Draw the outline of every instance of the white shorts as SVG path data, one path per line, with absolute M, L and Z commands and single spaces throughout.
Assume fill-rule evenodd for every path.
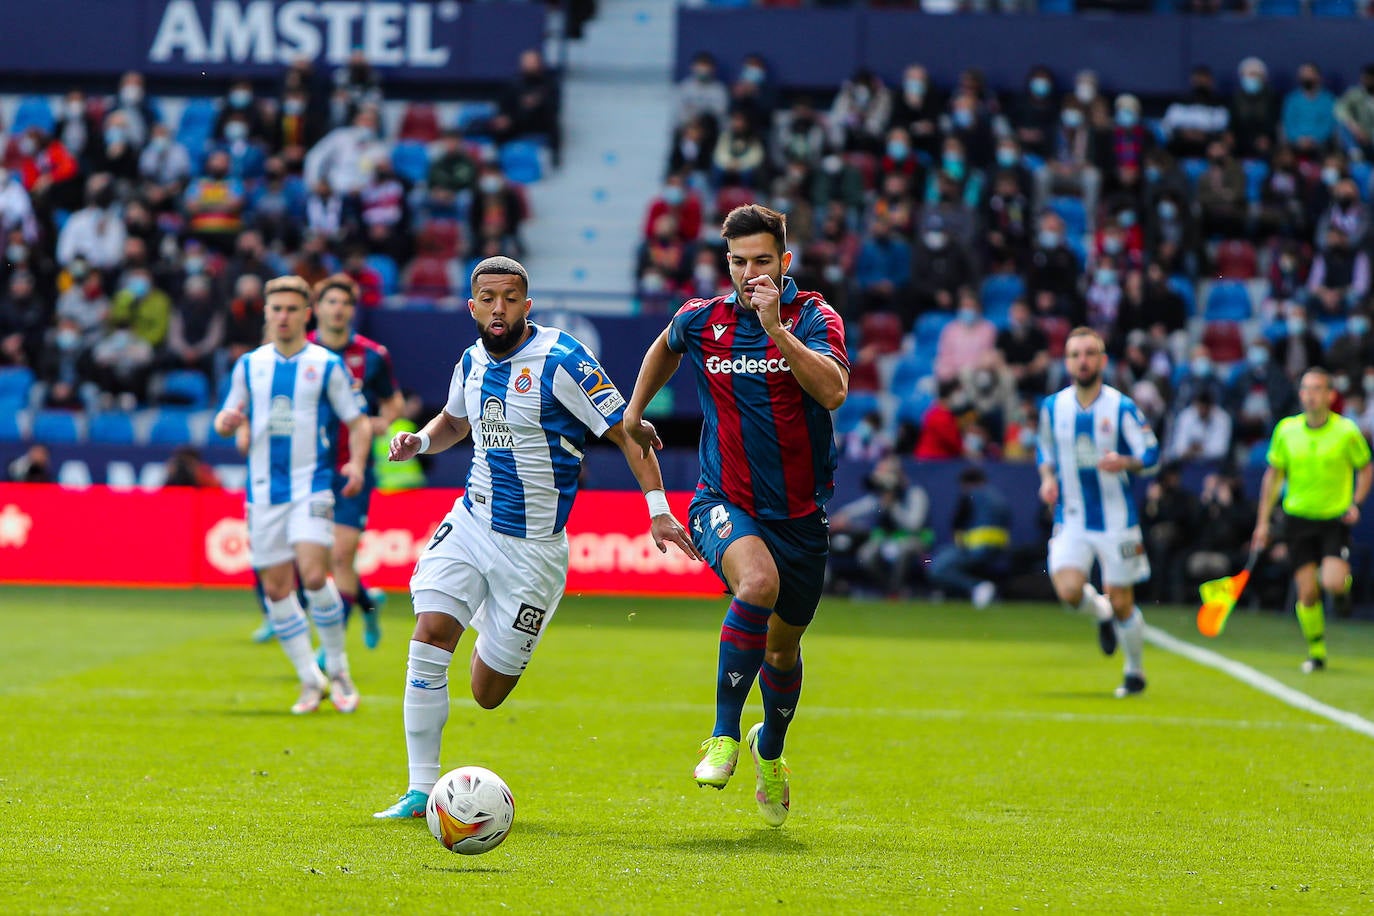
M 320 544 L 328 548 L 334 544 L 333 523 L 334 498 L 332 492 L 324 491 L 292 502 L 272 505 L 260 504 L 247 504 L 247 520 L 252 566 L 257 570 L 294 560 L 294 545 L 301 542 Z
M 1147 580 L 1151 574 L 1140 528 L 1136 526 L 1113 532 L 1089 532 L 1080 528 L 1058 526 L 1049 542 L 1049 570 L 1051 575 L 1062 569 L 1076 569 L 1091 574 L 1094 558 L 1100 564 L 1103 585 L 1120 587 L 1133 586 Z
M 438 612 L 454 616 L 463 627 L 478 630 L 475 648 L 484 663 L 499 673 L 518 677 L 524 670 L 564 595 L 570 558 L 566 532 L 548 539 L 525 539 L 497 533 L 475 518 L 460 501 L 444 519 L 421 553 L 410 583 L 415 613 Z

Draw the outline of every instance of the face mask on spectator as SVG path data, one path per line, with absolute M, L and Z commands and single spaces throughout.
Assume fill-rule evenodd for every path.
M 842 267 L 839 264 L 827 264 L 823 271 L 823 275 L 826 280 L 831 283 L 837 283 L 841 281 L 844 275 Z
M 1083 122 L 1083 117 L 1082 113 L 1076 109 L 1065 109 L 1061 115 L 1061 120 L 1064 126 L 1071 129 L 1079 127 Z
M 501 177 L 492 175 L 488 175 L 482 177 L 479 181 L 479 188 L 484 193 L 491 194 L 499 192 L 503 186 L 503 181 Z
M 183 266 L 187 274 L 199 274 L 205 271 L 205 261 L 203 257 L 197 256 L 188 256 L 184 261 Z
M 1004 168 L 1013 168 L 1017 163 L 1019 158 L 1015 147 L 999 147 L 996 154 L 998 164 Z
M 974 113 L 966 109 L 959 109 L 954 111 L 952 116 L 954 124 L 958 127 L 963 128 L 969 128 L 974 122 Z
M 922 96 L 925 91 L 925 84 L 924 80 L 918 79 L 909 79 L 904 82 L 904 89 L 906 93 L 911 96 Z
M 1119 254 L 1123 248 L 1123 244 L 1120 238 L 1116 236 L 1108 236 L 1103 239 L 1103 248 L 1104 252 L 1114 255 Z
M 235 89 L 228 94 L 228 100 L 231 107 L 238 109 L 248 108 L 252 101 L 252 91 L 245 89 Z
M 1104 267 L 1098 269 L 1096 273 L 1096 280 L 1099 285 L 1108 286 L 1115 285 L 1117 279 L 1117 275 L 1115 269 Z
M 1253 346 L 1247 349 L 1247 360 L 1251 366 L 1258 368 L 1266 366 L 1268 364 L 1270 356 L 1268 349 L 1262 346 Z
M 36 141 L 30 136 L 26 134 L 18 138 L 17 147 L 22 156 L 32 156 L 36 150 Z
M 685 197 L 684 189 L 678 186 L 665 186 L 662 195 L 664 202 L 671 206 L 676 206 L 682 203 Z
M 5 251 L 6 259 L 13 264 L 19 264 L 26 261 L 28 253 L 27 247 L 22 244 L 14 243 L 7 246 Z
M 984 446 L 985 442 L 983 436 L 977 433 L 970 433 L 965 436 L 965 445 L 968 450 L 972 452 L 980 452 Z
M 1057 248 L 1060 243 L 1060 237 L 1058 232 L 1050 230 L 1043 230 L 1038 233 L 1038 240 L 1041 247 L 1047 249 Z
M 700 82 L 707 82 L 711 80 L 713 73 L 711 67 L 699 67 L 693 68 L 693 76 Z
M 959 321 L 966 325 L 971 325 L 977 322 L 979 314 L 975 309 L 967 307 L 960 307 L 957 312 L 957 316 Z
M 843 167 L 843 161 L 840 156 L 832 154 L 825 157 L 822 162 L 822 168 L 827 174 L 834 175 L 839 173 Z
M 241 141 L 246 139 L 248 135 L 248 128 L 247 124 L 241 121 L 232 121 L 225 125 L 225 137 L 231 141 Z
M 1370 327 L 1370 322 L 1368 317 L 1359 314 L 1350 316 L 1348 324 L 1349 331 L 1352 335 L 1361 336 L 1367 333 Z
M 1302 317 L 1291 317 L 1286 320 L 1286 327 L 1290 336 L 1299 336 L 1305 333 L 1306 327 L 1306 319 Z
M 143 91 L 142 87 L 132 84 L 122 86 L 119 92 L 119 96 L 122 103 L 129 106 L 136 106 L 140 104 L 143 99 Z
M 84 261 L 78 260 L 72 263 L 69 268 L 69 272 L 73 278 L 79 281 L 84 279 L 89 273 L 89 267 Z
M 1091 103 L 1096 96 L 1097 91 L 1096 87 L 1093 83 L 1086 81 L 1076 83 L 1075 92 L 1075 97 L 1085 105 Z
M 717 280 L 717 275 L 715 270 L 711 265 L 705 264 L 698 264 L 694 270 L 694 277 L 698 284 L 702 286 L 707 286 L 715 284 Z
M 1135 111 L 1127 109 L 1117 110 L 1115 118 L 1116 122 L 1120 127 L 1130 129 L 1138 124 L 1139 118 Z
M 1263 89 L 1264 81 L 1262 77 L 1251 74 L 1241 75 L 1240 82 L 1241 86 L 1244 92 L 1251 95 L 1259 93 Z
M 1178 214 L 1178 210 L 1177 206 L 1173 201 L 1165 200 L 1159 203 L 1157 208 L 1159 216 L 1165 220 L 1172 220 L 1176 218 Z
M 741 74 L 741 78 L 747 82 L 757 85 L 762 83 L 766 76 L 765 72 L 762 68 L 755 66 L 749 66 L 742 69 Z
M 1162 176 L 1161 170 L 1155 166 L 1147 166 L 1144 170 L 1144 174 L 1147 182 L 1152 183 L 1157 182 Z
M 1031 93 L 1038 98 L 1043 98 L 1049 95 L 1052 87 L 1049 79 L 1041 76 L 1031 78 L 1029 86 Z
M 1374 393 L 1374 374 L 1366 374 L 1363 379 L 1363 388 L 1368 393 Z
M 1210 359 L 1206 357 L 1196 357 L 1192 359 L 1190 366 L 1192 374 L 1198 377 L 1206 377 L 1211 375 L 1212 369 L 1212 364 Z
M 129 279 L 126 288 L 135 299 L 140 299 L 147 295 L 151 289 L 151 282 L 147 277 L 137 276 Z
M 909 152 L 908 146 L 904 143 L 900 141 L 890 141 L 887 146 L 887 153 L 890 158 L 899 161 L 905 160 Z
M 124 143 L 126 139 L 124 129 L 116 127 L 105 130 L 104 139 L 107 147 L 115 146 Z
M 963 176 L 964 172 L 964 161 L 962 155 L 951 153 L 945 153 L 942 157 L 942 166 L 944 171 L 957 180 Z
M 927 247 L 932 250 L 940 250 L 944 248 L 947 242 L 946 234 L 942 231 L 926 231 L 923 236 L 923 240 Z
M 641 278 L 641 286 L 644 292 L 653 294 L 663 292 L 666 288 L 666 281 L 664 277 L 657 273 L 648 273 Z
M 1344 393 L 1349 390 L 1350 385 L 1349 378 L 1343 374 L 1338 374 L 1333 377 L 1332 382 L 1333 388 L 1340 393 Z
M 1321 172 L 1321 179 L 1324 184 L 1329 187 L 1335 185 L 1340 178 L 1340 173 L 1337 168 L 1328 166 L 1323 168 Z

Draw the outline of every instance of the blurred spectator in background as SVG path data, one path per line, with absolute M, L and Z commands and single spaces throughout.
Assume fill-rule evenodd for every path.
M 981 304 L 973 291 L 966 287 L 958 293 L 955 320 L 945 325 L 938 340 L 934 370 L 936 378 L 942 381 L 955 378 L 963 367 L 981 365 L 985 357 L 996 351 L 997 327 L 983 316 Z
M 350 54 L 346 66 L 336 69 L 333 75 L 334 87 L 335 91 L 342 94 L 352 111 L 356 111 L 366 106 L 379 106 L 383 99 L 380 75 L 369 61 L 363 48 L 355 47 Z
M 229 305 L 225 339 L 228 350 L 228 362 L 231 366 L 244 353 L 261 346 L 265 332 L 264 319 L 263 280 L 255 274 L 244 274 L 239 277 L 233 286 L 233 296 Z
M 1201 213 L 1201 231 L 1206 237 L 1241 237 L 1245 234 L 1248 208 L 1246 178 L 1240 163 L 1232 157 L 1225 142 L 1219 141 L 1207 145 L 1207 166 L 1199 180 L 1195 194 Z
M 145 267 L 135 267 L 125 272 L 122 288 L 113 296 L 109 318 L 110 323 L 117 327 L 128 327 L 155 351 L 162 347 L 166 340 L 171 316 L 171 299 L 165 291 L 156 287 L 150 270 Z
M 115 110 L 106 116 L 102 134 L 93 145 L 91 156 L 92 168 L 96 171 L 111 174 L 116 180 L 133 181 L 137 178 L 140 152 L 146 141 L 148 134 L 135 141 L 132 131 L 130 119 L 123 110 Z
M 985 244 L 990 271 L 1022 273 L 1027 264 L 1034 232 L 1033 209 L 1028 196 L 1018 181 L 1014 171 L 1003 169 L 995 174 L 991 191 L 982 207 L 982 223 L 986 227 Z
M 1079 289 L 1080 266 L 1078 258 L 1068 244 L 1063 219 L 1052 210 L 1041 214 L 1034 248 L 1031 253 L 1029 270 L 1027 276 L 1027 294 L 1034 313 L 1037 317 L 1054 316 L 1064 318 L 1072 325 L 1082 324 L 1084 311 Z
M 737 79 L 730 87 L 730 107 L 744 111 L 759 132 L 767 133 L 773 125 L 773 116 L 778 104 L 778 90 L 772 81 L 766 60 L 757 53 L 750 53 L 743 58 Z
M 19 137 L 17 143 L 19 154 L 17 161 L 9 163 L 27 191 L 36 210 L 46 213 L 56 208 L 73 209 L 79 204 L 81 196 L 80 167 L 76 159 L 60 140 L 48 134 L 44 127 L 32 126 Z
M 1371 332 L 1371 320 L 1367 311 L 1362 310 L 1350 314 L 1344 329 L 1331 343 L 1322 364 L 1336 375 L 1343 375 L 1353 380 L 1360 379 L 1366 367 L 1374 366 L 1374 336 Z
M 1245 564 L 1249 548 L 1256 508 L 1245 496 L 1243 481 L 1233 472 L 1221 472 L 1204 476 L 1192 551 L 1185 560 L 1186 587 L 1189 593 L 1204 581 L 1230 575 Z
M 237 139 L 265 142 L 269 133 L 259 108 L 255 103 L 255 93 L 252 81 L 245 79 L 233 81 L 224 96 L 224 103 L 219 112 L 213 130 L 213 139 L 225 142 L 235 139 L 234 132 L 230 132 L 230 125 L 236 121 L 242 121 L 246 129 Z
M 58 238 L 57 257 L 59 264 L 65 266 L 78 256 L 83 256 L 92 267 L 101 270 L 111 270 L 120 265 L 126 234 L 125 226 L 115 206 L 115 193 L 108 174 L 95 174 L 88 179 L 86 187 L 86 207 L 72 214 L 64 225 Z
M 702 115 L 678 129 L 674 137 L 668 163 L 668 173 L 682 172 L 687 175 L 689 182 L 695 187 L 702 188 L 706 186 L 711 168 L 718 131 L 709 115 Z
M 230 175 L 230 157 L 224 150 L 214 150 L 207 156 L 203 175 L 191 183 L 186 192 L 184 203 L 190 233 L 210 248 L 222 252 L 233 251 L 236 237 L 243 229 L 242 215 L 245 204 L 245 190 L 242 181 Z
M 865 312 L 886 311 L 910 317 L 913 313 L 911 302 L 912 252 L 911 246 L 893 231 L 890 222 L 884 217 L 874 217 L 869 224 L 869 232 L 859 250 L 854 281 L 860 296 L 860 311 Z
M 1184 462 L 1201 461 L 1219 462 L 1226 459 L 1230 450 L 1232 431 L 1232 417 L 1224 408 L 1218 406 L 1211 391 L 1203 388 L 1177 415 L 1170 428 L 1169 442 L 1165 455 L 1167 460 Z
M 1350 309 L 1362 303 L 1370 291 L 1370 266 L 1368 254 L 1364 251 L 1353 248 L 1344 229 L 1331 222 L 1327 227 L 1324 246 L 1314 260 L 1306 283 L 1308 311 L 1321 320 L 1343 319 Z
M 1025 89 L 1013 103 L 1012 114 L 1015 127 L 1014 136 L 1023 150 L 1045 160 L 1050 156 L 1060 123 L 1059 103 L 1051 71 L 1041 64 L 1031 68 L 1026 78 Z
M 1189 350 L 1189 360 L 1186 367 L 1177 379 L 1171 402 L 1171 409 L 1176 413 L 1192 403 L 1201 393 L 1206 392 L 1214 405 L 1223 399 L 1223 384 L 1218 374 L 1216 365 L 1206 344 L 1197 343 Z
M 55 481 L 48 447 L 40 443 L 32 443 L 24 454 L 11 461 L 7 468 L 8 481 L 16 483 L 51 483 Z
M 876 155 L 882 152 L 886 130 L 892 114 L 892 94 L 878 75 L 862 67 L 849 79 L 843 82 L 833 100 L 828 119 L 832 134 L 832 142 L 837 148 L 847 151 L 867 152 Z
M 688 76 L 678 83 L 676 88 L 674 123 L 680 129 L 693 122 L 707 129 L 700 142 L 713 147 L 716 133 L 723 127 L 729 104 L 729 91 L 718 75 L 716 61 L 709 53 L 699 52 L 692 59 Z M 703 114 L 710 120 L 704 123 L 697 120 Z
M 1353 179 L 1346 177 L 1338 180 L 1332 188 L 1332 196 L 1328 206 L 1318 219 L 1314 233 L 1314 240 L 1324 249 L 1330 245 L 1329 231 L 1333 227 L 1341 229 L 1345 235 L 1345 242 L 1352 250 L 1365 250 L 1370 223 L 1368 209 L 1361 200 L 1358 186 Z
M 413 252 L 410 228 L 410 219 L 405 187 L 397 177 L 389 160 L 382 160 L 377 163 L 366 185 L 361 189 L 359 197 L 360 218 L 366 246 L 370 252 L 388 255 L 399 264 L 407 261 Z
M 303 178 L 309 187 L 318 187 L 321 179 L 327 180 L 329 188 L 343 197 L 354 194 L 362 188 L 377 162 L 389 158 L 389 151 L 379 137 L 379 116 L 376 108 L 366 107 L 359 110 L 348 125 L 334 128 L 309 150 L 304 161 Z
M 892 453 L 894 444 L 890 436 L 885 433 L 883 415 L 877 411 L 870 411 L 862 417 L 853 429 L 843 435 L 840 450 L 846 460 L 866 462 L 874 462 Z
M 477 161 L 465 145 L 462 133 L 456 129 L 450 129 L 443 132 L 437 149 L 427 174 L 427 188 L 431 197 L 438 197 L 450 204 L 458 194 L 472 190 L 475 186 L 478 168 Z
M 1141 518 L 1148 557 L 1153 571 L 1151 587 L 1157 601 L 1172 602 L 1182 601 L 1182 564 L 1197 532 L 1199 507 L 1197 498 L 1182 485 L 1181 466 L 1171 462 L 1163 465 L 1155 479 L 1147 484 Z
M 224 126 L 224 140 L 214 146 L 211 150 L 224 152 L 228 158 L 228 175 L 241 181 L 253 181 L 263 177 L 266 158 L 266 153 L 260 142 L 251 136 L 252 126 L 246 114 L 239 112 L 231 112 Z
M 977 282 L 972 254 L 961 241 L 949 232 L 945 219 L 939 215 L 929 215 L 922 220 L 922 231 L 913 250 L 912 279 L 914 313 L 903 314 L 904 325 L 909 328 L 915 316 L 930 311 L 940 311 L 951 315 L 955 309 L 958 291 Z
M 26 270 L 16 270 L 10 274 L 6 293 L 0 300 L 0 365 L 12 365 L 37 367 L 49 316 L 47 304 L 37 292 L 34 275 Z
M 927 69 L 918 63 L 906 66 L 900 91 L 894 97 L 890 125 L 903 127 L 911 138 L 913 147 L 916 152 L 932 159 L 938 156 L 941 146 L 940 112 L 943 106 L 938 89 L 932 84 Z
M 1230 114 L 1224 102 L 1216 91 L 1214 77 L 1209 67 L 1198 64 L 1190 73 L 1190 91 L 1188 96 L 1169 105 L 1161 121 L 1161 127 L 1166 134 L 1168 152 L 1179 158 L 1194 158 L 1203 156 L 1210 143 L 1221 138 L 1228 128 Z
M 530 48 L 519 54 L 518 75 L 514 83 L 506 88 L 500 100 L 498 113 L 487 126 L 490 134 L 499 144 L 518 138 L 541 137 L 547 140 L 554 167 L 561 161 L 561 128 L 559 119 L 560 97 L 557 78 L 546 68 L 541 51 Z
M 100 273 L 93 270 L 84 258 L 78 257 L 69 266 L 70 285 L 58 298 L 56 312 L 57 318 L 71 321 L 77 329 L 84 345 L 92 344 L 102 331 L 109 312 L 110 302 L 104 291 L 104 284 Z
M 1230 106 L 1229 128 L 1235 144 L 1235 155 L 1247 159 L 1268 159 L 1274 147 L 1279 117 L 1279 103 L 1268 81 L 1267 66 L 1258 57 L 1247 57 L 1238 65 L 1238 84 Z
M 1281 367 L 1290 380 L 1294 381 L 1310 367 L 1323 365 L 1323 345 L 1309 321 L 1307 308 L 1292 302 L 1285 307 L 1285 316 L 1272 345 L 1276 364 Z
M 767 155 L 762 136 L 743 110 L 732 110 L 729 115 L 726 128 L 717 139 L 712 159 L 714 181 L 719 186 L 738 186 L 748 188 L 762 188 L 767 182 Z
M 225 339 L 226 317 L 215 296 L 210 279 L 203 275 L 194 275 L 186 280 L 176 306 L 171 315 L 167 338 L 167 364 L 170 368 L 198 370 L 212 382 L 215 376 L 215 356 Z
M 93 363 L 92 376 L 102 390 L 101 409 L 109 409 L 117 402 L 120 408 L 127 411 L 135 409 L 139 403 L 146 400 L 148 383 L 155 357 L 153 349 L 147 340 L 135 333 L 129 325 L 127 318 L 112 317 L 108 331 L 93 347 L 91 353 Z
M 930 500 L 924 489 L 912 483 L 905 475 L 900 458 L 894 455 L 881 459 L 865 479 L 866 495 L 832 512 L 830 526 L 832 550 L 836 569 L 856 565 L 864 574 L 859 581 L 876 586 L 887 597 L 909 597 L 912 577 L 929 542 L 929 533 L 926 528 Z
M 963 426 L 960 417 L 967 409 L 967 399 L 957 379 L 951 378 L 938 383 L 937 398 L 921 419 L 920 435 L 914 453 L 916 460 L 949 460 L 963 457 L 965 452 Z
M 1268 341 L 1259 339 L 1248 345 L 1245 364 L 1234 374 L 1226 388 L 1223 405 L 1234 419 L 1234 433 L 1236 441 L 1247 445 L 1268 437 L 1270 431 L 1279 419 L 1296 412 L 1297 404 L 1294 386 L 1282 370 L 1274 365 Z
M 975 608 L 986 608 L 997 596 L 997 587 L 991 580 L 1006 573 L 1012 516 L 1005 496 L 987 481 L 985 471 L 975 466 L 961 470 L 959 477 L 960 494 L 952 521 L 953 543 L 940 548 L 932 558 L 928 574 L 931 584 L 947 594 L 971 598 Z
M 827 129 L 821 114 L 816 111 L 808 98 L 803 97 L 796 100 L 789 110 L 780 111 L 771 148 L 775 170 L 784 170 L 790 162 L 801 163 L 808 167 L 820 161 L 827 148 L 828 140 Z
M 838 153 L 832 151 L 822 158 L 819 168 L 812 170 L 810 194 L 812 205 L 817 213 L 823 213 L 829 210 L 832 204 L 839 203 L 844 207 L 844 219 L 857 219 L 864 206 L 864 188 L 862 175 Z
M 100 125 L 88 107 L 85 93 L 76 89 L 67 92 L 56 114 L 53 136 L 87 171 L 91 166 L 89 154 L 92 142 L 99 135 Z
M 1320 70 L 1314 63 L 1305 63 L 1297 69 L 1297 85 L 1284 99 L 1281 116 L 1281 140 L 1296 150 L 1299 156 L 1308 158 L 1321 155 L 1331 143 L 1336 128 L 1335 99 L 1322 85 Z
M 152 127 L 161 120 L 146 93 L 143 75 L 137 72 L 129 71 L 122 75 L 117 93 L 107 108 L 105 127 L 109 129 L 113 115 L 120 115 L 118 123 L 126 133 L 127 141 L 135 151 L 142 149 L 151 134 Z
M 1024 395 L 1043 396 L 1048 389 L 1048 374 L 1051 362 L 1048 350 L 1048 340 L 1043 331 L 1034 324 L 1029 307 L 1023 297 L 1013 301 L 1009 309 L 1007 326 L 998 333 L 995 346 L 1014 381 L 1018 392 Z
M 1036 174 L 1037 206 L 1044 206 L 1051 197 L 1064 194 L 1081 197 L 1090 231 L 1095 224 L 1102 177 L 1093 164 L 1092 133 L 1087 123 L 1086 109 L 1075 100 L 1069 100 L 1062 109 L 1059 126 L 1051 137 L 1050 152 L 1045 164 Z
M 190 445 L 182 445 L 174 449 L 166 465 L 165 486 L 176 486 L 206 488 L 218 488 L 222 484 L 210 465 L 204 462 L 198 449 Z
M 516 257 L 524 251 L 519 229 L 527 216 L 524 200 L 517 188 L 507 180 L 498 163 L 488 162 L 481 167 L 470 211 L 469 237 L 475 241 L 491 239 L 500 241 L 503 249 Z
M 6 169 L 0 167 L 0 234 L 7 234 L 15 229 L 20 230 L 25 240 L 30 243 L 38 240 L 38 228 L 30 196 L 20 180 L 14 176 Z
M 998 457 L 1007 420 L 1018 403 L 1014 378 L 1002 361 L 998 351 L 994 349 L 985 353 L 974 362 L 964 365 L 959 372 L 960 383 L 969 400 L 969 406 L 976 416 L 978 425 L 986 438 L 985 443 L 990 457 Z
M 641 245 L 637 261 L 636 275 L 641 285 L 647 284 L 651 293 L 668 293 L 678 297 L 686 296 L 690 288 L 691 274 L 694 264 L 692 257 L 692 248 L 683 241 L 677 227 L 677 222 L 673 214 L 665 211 L 658 216 L 653 225 L 649 236 Z M 660 281 L 664 284 L 661 288 L 654 288 Z
M 1350 85 L 1335 104 L 1333 111 L 1342 133 L 1344 151 L 1350 156 L 1361 158 L 1367 161 L 1374 157 L 1374 64 L 1367 64 L 1362 68 L 1359 82 Z
M 689 189 L 686 173 L 675 172 L 668 175 L 661 191 L 650 203 L 644 226 L 644 238 L 652 238 L 654 225 L 663 214 L 670 214 L 674 217 L 677 239 L 686 244 L 694 243 L 700 235 L 703 222 L 703 215 L 700 199 Z
M 139 156 L 139 174 L 141 178 L 157 185 L 181 188 L 191 175 L 192 165 L 190 156 L 184 145 L 174 139 L 170 128 L 166 125 L 159 124 L 154 127 L 149 141 Z
M 367 249 L 360 245 L 355 245 L 349 249 L 341 266 L 341 272 L 349 277 L 357 286 L 358 293 L 357 306 L 364 308 L 374 308 L 381 305 L 384 295 L 382 277 L 367 261 Z

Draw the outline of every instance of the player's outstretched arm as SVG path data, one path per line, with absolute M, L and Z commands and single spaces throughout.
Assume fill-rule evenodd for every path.
M 467 436 L 471 428 L 467 418 L 453 416 L 444 410 L 425 425 L 418 433 L 400 432 L 391 440 L 388 457 L 390 461 L 405 461 L 419 454 L 437 454 L 455 445 Z
M 667 543 L 674 543 L 686 555 L 697 560 L 704 559 L 696 548 L 684 526 L 676 519 L 668 508 L 659 465 L 653 451 L 644 451 L 629 434 L 623 420 L 607 430 L 605 436 L 619 447 L 649 504 L 651 519 L 651 536 L 661 553 L 667 553 Z
M 639 447 L 642 457 L 647 457 L 652 451 L 664 447 L 653 425 L 643 419 L 644 410 L 654 397 L 671 378 L 681 363 L 682 356 L 668 347 L 668 332 L 666 328 L 651 345 L 645 355 L 633 391 L 623 415 L 626 435 Z

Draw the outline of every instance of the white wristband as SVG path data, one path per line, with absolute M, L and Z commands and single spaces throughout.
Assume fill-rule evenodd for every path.
M 664 490 L 660 489 L 656 489 L 644 493 L 645 497 L 651 519 L 658 516 L 670 514 L 671 511 Z
M 420 441 L 420 447 L 417 454 L 422 454 L 427 452 L 430 446 L 431 442 L 430 436 L 425 431 L 421 431 L 416 434 Z

